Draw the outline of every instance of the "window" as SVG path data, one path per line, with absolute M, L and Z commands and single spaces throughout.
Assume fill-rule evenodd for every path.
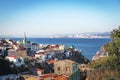
M 7 80 L 11 80 L 8 78 L 4 79 Z
M 75 71 L 76 70 L 76 66 L 74 65 L 73 67 L 73 71 Z
M 57 70 L 60 71 L 60 67 L 58 67 Z
M 2 53 L 2 50 L 0 48 L 0 53 Z
M 66 71 L 70 71 L 70 68 L 68 67 L 66 67 Z
M 74 64 L 73 67 L 73 71 L 76 71 L 77 69 L 77 64 Z

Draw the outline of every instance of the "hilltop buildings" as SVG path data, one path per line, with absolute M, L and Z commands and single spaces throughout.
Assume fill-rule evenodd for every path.
M 101 58 L 108 57 L 109 56 L 108 53 L 104 48 L 103 46 L 100 51 L 97 51 L 95 56 L 93 56 L 92 60 L 97 60 Z
M 0 40 L 0 55 L 5 57 L 5 59 L 9 60 L 10 64 L 9 65 L 11 69 L 13 72 L 10 74 L 15 73 L 20 75 L 16 75 L 16 77 L 13 76 L 15 80 L 17 80 L 17 76 L 19 76 L 25 79 L 25 80 L 29 79 L 33 79 L 34 76 L 34 79 L 36 80 L 56 80 L 80 80 L 80 73 L 78 69 L 78 63 L 76 63 L 75 60 L 79 62 L 79 60 L 82 60 L 80 61 L 81 63 L 84 59 L 81 58 L 83 57 L 80 57 L 81 59 L 78 60 L 79 56 L 81 55 L 81 52 L 78 52 L 73 46 L 69 48 L 68 48 L 64 45 L 53 44 L 49 45 L 40 45 L 36 43 L 33 43 L 27 40 L 25 33 L 24 36 L 23 41 L 14 41 L 7 39 L 3 40 L 5 39 Z M 8 77 L 5 78 L 1 77 L 0 76 L 1 80 L 8 79 L 8 78 Z M 28 78 L 24 76 L 28 75 Z M 12 79 L 10 75 L 9 79 Z M 76 58 L 77 56 L 78 58 Z M 72 61 L 73 59 L 74 61 Z M 7 73 L 6 75 L 8 75 Z M 31 74 L 32 76 L 30 76 Z

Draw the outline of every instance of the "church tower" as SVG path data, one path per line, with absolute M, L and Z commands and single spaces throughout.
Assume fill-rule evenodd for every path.
M 26 45 L 27 41 L 26 37 L 26 33 L 24 33 L 23 44 Z

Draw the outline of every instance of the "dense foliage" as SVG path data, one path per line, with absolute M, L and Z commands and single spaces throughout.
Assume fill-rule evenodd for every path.
M 120 25 L 118 29 L 115 29 L 112 31 L 110 37 L 111 35 L 111 42 L 109 47 L 110 47 L 109 51 L 110 49 L 110 54 L 118 56 L 120 56 Z
M 13 71 L 11 70 L 9 62 L 2 57 L 0 57 L 0 76 L 3 75 L 5 75 L 13 73 Z
M 114 29 L 111 33 L 110 38 L 111 36 L 111 42 L 107 44 L 104 45 L 105 50 L 109 52 L 109 57 L 98 59 L 100 60 L 92 61 L 90 64 L 89 62 L 89 67 L 93 68 L 94 70 L 92 74 L 94 74 L 95 77 L 100 76 L 98 77 L 102 77 L 108 80 L 119 80 L 120 78 L 120 25 L 118 29 Z M 100 73 L 104 75 L 97 75 L 97 73 Z

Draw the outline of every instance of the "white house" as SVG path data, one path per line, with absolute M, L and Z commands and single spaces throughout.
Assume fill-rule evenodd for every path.
M 9 49 L 8 51 L 8 55 L 16 55 L 17 53 L 17 51 L 13 49 Z
M 35 53 L 35 58 L 40 60 L 41 61 L 45 61 L 45 55 L 40 53 L 36 54 Z
M 6 60 L 7 59 L 11 62 L 13 62 L 16 66 L 20 66 L 25 64 L 24 61 L 25 60 L 21 57 L 14 55 L 8 55 L 10 56 L 6 56 Z
M 13 43 L 11 40 L 7 39 L 6 38 L 6 42 L 12 45 Z
M 59 45 L 59 50 L 65 50 L 67 47 L 64 45 Z

